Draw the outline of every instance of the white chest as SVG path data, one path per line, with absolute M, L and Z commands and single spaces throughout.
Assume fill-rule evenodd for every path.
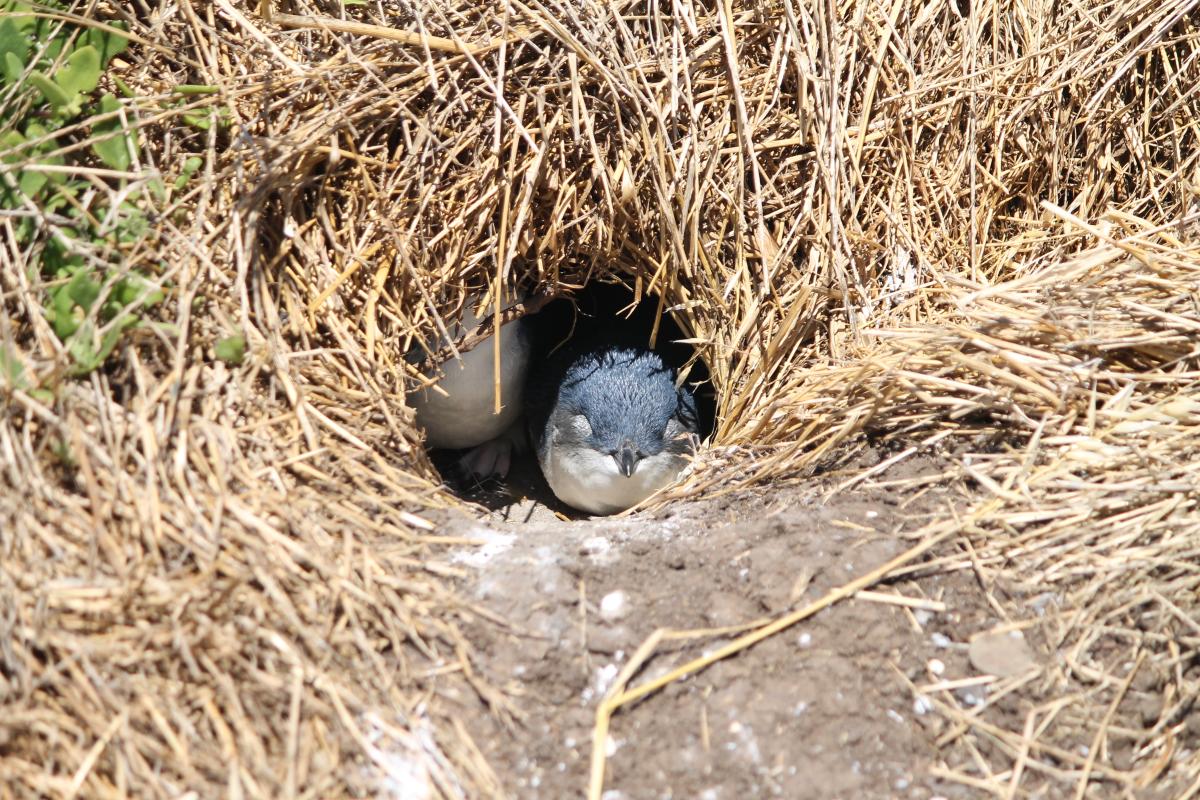
M 610 514 L 622 511 L 640 502 L 658 490 L 674 482 L 688 463 L 685 457 L 665 452 L 641 460 L 632 476 L 622 476 L 613 457 L 588 448 L 565 448 L 551 437 L 544 452 L 539 458 L 543 472 L 551 488 L 559 499 L 572 507 L 594 514 Z

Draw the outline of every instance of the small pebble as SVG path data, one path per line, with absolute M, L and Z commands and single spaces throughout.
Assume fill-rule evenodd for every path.
M 1036 656 L 1019 631 L 1009 632 L 990 632 L 976 637 L 970 642 L 968 655 L 973 666 L 979 671 L 1001 677 L 1013 677 L 1024 674 L 1038 667 L 1038 662 Z
M 606 692 L 618 674 L 619 668 L 614 664 L 609 664 L 605 666 L 597 669 L 594 683 L 596 692 L 599 694 Z
M 593 556 L 601 555 L 607 553 L 611 546 L 609 542 L 605 537 L 599 536 L 594 536 L 586 539 L 581 543 L 580 548 L 581 554 Z
M 955 694 L 961 702 L 970 707 L 977 707 L 982 705 L 986 702 L 987 688 L 982 686 L 976 686 L 974 687 L 965 687 L 957 690 Z
M 629 608 L 628 597 L 624 591 L 618 590 L 606 594 L 602 599 L 600 605 L 600 617 L 606 621 L 613 622 L 622 619 L 628 614 Z

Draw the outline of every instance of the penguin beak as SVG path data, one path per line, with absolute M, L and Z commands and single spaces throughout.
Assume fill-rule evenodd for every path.
M 613 456 L 617 463 L 619 470 L 624 477 L 631 477 L 635 471 L 640 458 L 635 448 L 629 441 L 623 443 Z

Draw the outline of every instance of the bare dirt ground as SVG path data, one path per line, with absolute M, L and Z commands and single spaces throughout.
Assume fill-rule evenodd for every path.
M 480 618 L 466 627 L 484 676 L 512 696 L 521 717 L 505 727 L 465 690 L 459 696 L 464 722 L 512 797 L 579 798 L 587 785 L 595 707 L 623 664 L 653 630 L 720 628 L 770 620 L 879 566 L 916 543 L 907 536 L 956 499 L 946 489 L 880 488 L 826 496 L 832 482 L 722 496 L 622 518 L 565 520 L 541 503 L 542 491 L 527 469 L 503 491 L 479 492 L 472 497 L 497 507 L 490 517 L 448 519 L 457 534 L 489 542 L 450 556 L 467 574 L 464 590 L 503 625 Z M 947 608 L 937 611 L 857 598 L 841 603 L 616 714 L 609 739 L 606 798 L 918 798 L 974 796 L 960 784 L 940 781 L 930 771 L 944 723 L 912 687 L 975 676 L 966 654 L 968 638 L 1001 622 L 971 575 L 961 572 L 893 582 L 877 589 Z M 642 675 L 657 675 L 733 638 L 729 633 L 667 644 Z M 965 706 L 979 703 L 986 688 L 970 685 L 956 692 Z M 909 462 L 900 478 L 934 471 L 929 463 Z
M 510 797 L 573 798 L 586 793 L 596 707 L 631 654 L 657 629 L 708 629 L 760 625 L 827 594 L 911 548 L 930 519 L 953 517 L 977 498 L 966 484 L 943 485 L 944 463 L 916 457 L 877 477 L 878 483 L 830 493 L 845 476 L 667 505 L 663 510 L 613 518 L 568 519 L 528 464 L 504 486 L 465 495 L 493 509 L 477 518 L 455 513 L 443 521 L 443 530 L 487 544 L 454 550 L 448 560 L 464 573 L 462 591 L 480 610 L 463 624 L 481 676 L 511 698 L 515 712 L 507 722 L 499 720 L 465 681 L 446 694 Z M 617 712 L 608 737 L 605 799 L 678 798 L 961 798 L 989 796 L 1008 783 L 1015 754 L 1001 739 L 966 735 L 963 713 L 1017 732 L 1049 707 L 1062 706 L 1061 665 L 1052 633 L 1061 598 L 1044 587 L 989 580 L 950 542 L 936 565 L 917 561 L 873 591 L 890 597 L 848 599 Z M 1096 771 L 1129 769 L 1139 742 L 1164 714 L 1151 671 L 1146 670 L 1112 710 L 1112 731 L 1092 765 Z M 1050 762 L 1018 767 L 1019 797 L 1077 797 L 1079 767 L 1093 746 L 1091 729 L 1081 725 L 1078 741 L 1060 742 Z M 664 644 L 631 685 L 656 677 L 732 639 L 745 628 Z M 1086 797 L 1176 798 L 1184 792 L 1184 774 L 1167 771 L 1150 784 L 1135 786 L 1101 776 L 1087 787 Z

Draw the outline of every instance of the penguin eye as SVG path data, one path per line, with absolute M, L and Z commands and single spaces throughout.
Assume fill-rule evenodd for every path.
M 593 432 L 592 428 L 586 416 L 581 413 L 572 417 L 570 423 L 575 433 L 581 437 L 590 437 Z

